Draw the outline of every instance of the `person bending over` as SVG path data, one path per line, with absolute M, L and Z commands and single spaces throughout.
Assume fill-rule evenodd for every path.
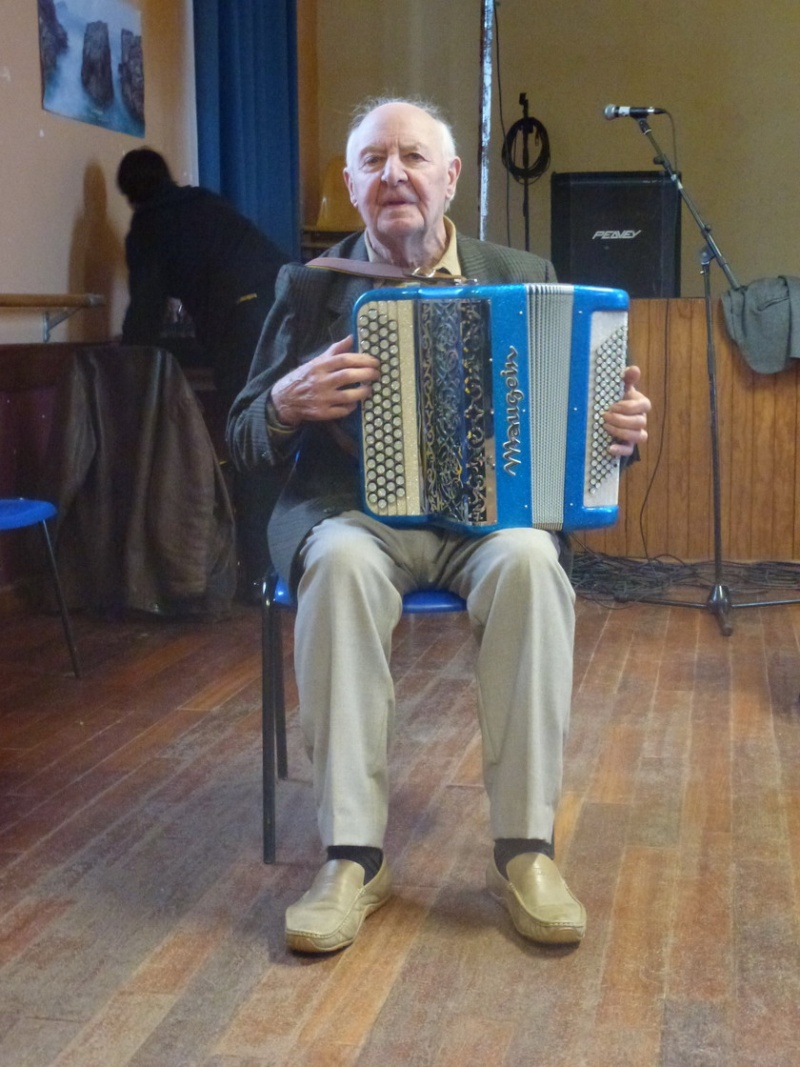
M 129 278 L 129 304 L 123 321 L 122 340 L 124 344 L 170 346 L 165 327 L 170 301 L 179 301 L 191 319 L 200 360 L 213 371 L 215 385 L 225 412 L 246 381 L 256 345 L 274 296 L 276 276 L 288 257 L 250 221 L 220 196 L 204 188 L 177 185 L 162 154 L 146 147 L 129 151 L 118 164 L 117 185 L 134 210 L 125 247 Z M 240 564 L 240 589 L 249 597 L 252 588 L 259 588 L 269 563 L 265 532 L 268 518 L 281 484 L 278 471 L 247 472 L 233 479 Z M 173 344 L 177 358 L 184 363 L 185 351 Z

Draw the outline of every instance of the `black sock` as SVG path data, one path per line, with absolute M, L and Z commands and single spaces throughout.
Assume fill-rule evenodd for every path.
M 507 877 L 506 865 L 518 855 L 525 853 L 541 853 L 552 859 L 554 858 L 554 846 L 553 841 L 546 841 L 538 839 L 500 838 L 495 840 L 494 851 L 495 864 L 502 876 Z
M 327 851 L 327 860 L 342 859 L 350 860 L 360 864 L 365 869 L 365 884 L 372 880 L 377 874 L 382 864 L 383 858 L 383 851 L 379 848 L 368 846 L 355 846 L 342 845 L 338 846 L 328 846 Z

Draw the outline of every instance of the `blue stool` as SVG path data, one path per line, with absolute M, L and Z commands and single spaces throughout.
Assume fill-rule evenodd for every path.
M 46 501 L 17 498 L 13 499 L 0 499 L 0 531 L 23 528 L 38 525 L 41 530 L 50 567 L 61 616 L 62 624 L 75 676 L 80 679 L 81 673 L 69 617 L 48 529 L 47 522 L 57 514 L 56 506 Z
M 263 840 L 264 862 L 270 864 L 275 863 L 276 849 L 276 764 L 278 778 L 288 778 L 281 617 L 281 612 L 292 611 L 297 607 L 291 591 L 272 569 L 263 582 L 262 613 L 262 718 Z M 465 611 L 466 602 L 455 593 L 441 589 L 414 590 L 403 597 L 403 612 L 409 614 L 424 614 Z

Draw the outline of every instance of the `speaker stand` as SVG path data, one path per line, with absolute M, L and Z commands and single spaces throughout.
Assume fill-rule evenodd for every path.
M 733 633 L 731 610 L 738 608 L 773 606 L 800 602 L 798 598 L 742 603 L 735 603 L 723 579 L 721 523 L 721 490 L 716 375 L 716 356 L 713 329 L 710 265 L 715 260 L 723 272 L 731 288 L 740 288 L 738 283 L 712 235 L 710 226 L 703 220 L 696 206 L 686 191 L 672 164 L 657 142 L 646 118 L 638 119 L 638 124 L 656 152 L 654 163 L 661 166 L 674 184 L 682 201 L 686 205 L 706 243 L 700 254 L 705 304 L 707 365 L 709 396 L 711 457 L 712 461 L 712 501 L 714 556 L 714 582 L 704 603 L 656 597 L 638 597 L 640 601 L 680 607 L 700 608 L 710 611 L 716 618 L 722 635 L 729 636 Z

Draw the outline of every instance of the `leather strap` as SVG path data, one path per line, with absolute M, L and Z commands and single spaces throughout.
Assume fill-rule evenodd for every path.
M 476 280 L 457 275 L 453 275 L 444 270 L 424 271 L 419 268 L 412 270 L 389 264 L 367 261 L 352 260 L 344 258 L 321 256 L 308 261 L 305 266 L 318 269 L 326 269 L 373 279 L 398 282 L 416 282 L 422 284 L 443 284 L 456 285 L 475 284 Z

